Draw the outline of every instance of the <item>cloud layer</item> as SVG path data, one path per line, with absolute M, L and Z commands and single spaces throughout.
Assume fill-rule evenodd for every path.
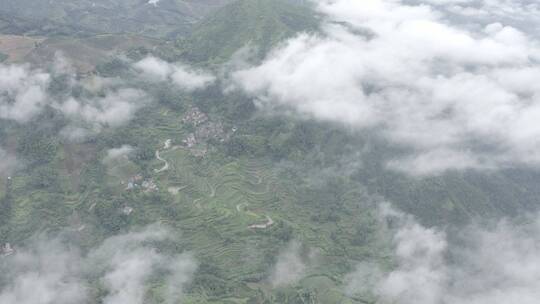
M 527 223 L 519 226 L 502 221 L 490 229 L 473 226 L 467 228 L 462 231 L 457 241 L 449 242 L 444 232 L 420 226 L 412 217 L 385 207 L 381 213 L 384 220 L 392 222 L 395 230 L 393 235 L 394 257 L 396 264 L 392 271 L 385 273 L 375 265 L 361 264 L 354 273 L 348 277 L 348 285 L 346 290 L 349 294 L 366 293 L 366 285 L 378 297 L 381 303 L 410 304 L 477 304 L 536 303 L 540 295 L 540 216 Z
M 57 240 L 52 240 L 39 239 L 34 243 L 33 248 L 19 252 L 13 256 L 6 258 L 9 265 L 2 264 L 1 272 L 3 277 L 10 282 L 0 290 L 0 304 L 34 304 L 38 303 L 47 304 L 60 304 L 83 303 L 86 297 L 87 293 L 80 277 L 80 253 L 67 249 Z
M 117 127 L 123 125 L 133 118 L 135 112 L 145 104 L 146 94 L 140 90 L 129 88 L 122 88 L 109 91 L 102 97 L 94 97 L 78 99 L 74 98 L 70 98 L 63 102 L 53 104 L 53 106 L 61 111 L 65 115 L 73 120 L 86 122 L 95 128 L 99 129 L 103 127 Z
M 112 148 L 108 150 L 107 151 L 103 161 L 106 164 L 110 164 L 115 162 L 119 160 L 126 159 L 135 151 L 135 150 L 136 149 L 129 145 L 123 145 L 120 147 L 116 148 Z
M 50 81 L 50 75 L 40 70 L 31 70 L 27 65 L 6 65 L 0 64 L 0 118 L 14 120 L 18 122 L 26 122 L 40 112 L 47 101 L 47 95 L 46 90 Z
M 95 76 L 79 81 L 73 72 L 69 64 L 58 55 L 56 60 L 47 71 L 40 69 L 35 69 L 27 65 L 0 65 L 0 119 L 11 120 L 23 124 L 28 122 L 39 115 L 48 107 L 60 111 L 71 122 L 61 134 L 71 139 L 76 139 L 92 133 L 98 132 L 107 127 L 117 127 L 128 122 L 138 110 L 149 102 L 149 98 L 143 91 L 132 88 L 123 81 L 116 79 L 108 79 Z
M 280 287 L 296 283 L 304 276 L 307 267 L 301 253 L 301 244 L 296 241 L 292 241 L 286 248 L 282 250 L 278 256 L 277 261 L 270 276 L 270 282 L 273 287 Z
M 197 268 L 197 264 L 191 255 L 186 253 L 178 255 L 166 254 L 157 249 L 155 243 L 171 240 L 170 232 L 159 226 L 154 225 L 141 230 L 109 238 L 87 255 L 81 254 L 77 248 L 69 245 L 59 239 L 39 238 L 26 248 L 18 250 L 13 256 L 4 257 L 5 263 L 0 264 L 0 270 L 5 281 L 0 281 L 0 304 L 48 304 L 57 303 L 61 304 L 84 303 L 90 299 L 87 278 L 97 278 L 109 292 L 102 301 L 106 304 L 143 304 L 146 293 L 145 285 L 152 276 L 157 273 L 163 274 L 165 285 L 164 299 L 168 303 L 177 303 L 182 296 L 184 286 L 189 283 Z
M 291 107 L 303 114 L 360 128 L 376 128 L 391 142 L 411 148 L 413 152 L 407 157 L 390 162 L 389 167 L 417 174 L 439 173 L 448 169 L 491 168 L 519 165 L 540 165 L 540 87 L 537 80 L 540 76 L 540 47 L 537 32 L 527 32 L 527 25 L 538 25 L 537 18 L 527 12 L 538 10 L 538 5 L 512 1 L 431 0 L 427 1 L 373 0 L 366 1 L 335 0 L 318 2 L 318 10 L 327 17 L 321 34 L 302 34 L 290 40 L 270 54 L 261 65 L 233 73 L 233 79 L 239 87 L 268 104 Z M 509 19 L 503 9 L 519 12 Z M 477 10 L 475 17 L 470 17 L 473 8 Z

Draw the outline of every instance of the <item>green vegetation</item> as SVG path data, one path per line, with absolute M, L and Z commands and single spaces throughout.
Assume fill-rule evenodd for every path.
M 4 241 L 20 244 L 37 231 L 60 231 L 66 228 L 79 234 L 84 248 L 89 248 L 108 236 L 136 227 L 158 222 L 165 224 L 182 235 L 176 246 L 194 253 L 201 265 L 188 292 L 186 303 L 245 303 L 263 301 L 274 303 L 295 303 L 307 297 L 319 297 L 327 303 L 341 303 L 344 296 L 337 286 L 353 261 L 375 256 L 378 249 L 373 233 L 377 224 L 373 219 L 371 203 L 360 198 L 366 195 L 347 178 L 311 180 L 308 175 L 298 174 L 305 164 L 297 163 L 300 155 L 317 146 L 316 140 L 339 130 L 324 131 L 316 124 L 290 120 L 259 118 L 249 114 L 239 117 L 226 110 L 241 107 L 253 108 L 245 101 L 223 96 L 220 103 L 214 103 L 211 87 L 206 93 L 197 93 L 197 105 L 184 98 L 180 107 L 165 100 L 156 106 L 143 109 L 129 125 L 102 133 L 96 140 L 78 144 L 66 142 L 51 135 L 55 131 L 44 129 L 38 132 L 24 128 L 5 128 L 4 138 L 17 138 L 17 152 L 29 162 L 25 170 L 20 171 L 9 181 L 3 180 L 6 190 L 0 205 L 3 211 L 0 227 Z M 278 252 L 293 239 L 301 240 L 305 245 L 320 252 L 320 260 L 309 271 L 308 277 L 320 277 L 326 287 L 316 291 L 310 287 L 314 280 L 301 281 L 297 286 L 272 291 L 267 279 Z M 194 128 L 188 123 L 183 123 L 182 118 L 188 109 L 204 103 L 211 123 L 221 123 L 225 129 L 237 128 L 227 141 L 211 140 L 192 149 L 180 146 L 182 141 Z M 125 144 L 132 145 L 137 151 L 128 158 L 107 163 L 103 161 L 106 150 Z M 156 149 L 161 149 L 161 156 L 170 165 L 168 170 L 158 172 L 164 164 L 153 155 Z M 282 160 L 293 161 L 294 168 L 278 165 Z M 33 123 L 37 125 L 50 121 L 50 117 L 43 117 Z M 163 142 L 172 139 L 172 147 L 163 150 Z M 197 156 L 196 149 L 207 149 L 205 156 Z M 155 88 L 167 95 L 166 88 Z M 143 182 L 155 184 L 154 189 Z
M 368 132 L 348 131 L 341 127 L 325 123 L 260 113 L 251 99 L 237 92 L 224 94 L 221 82 L 194 93 L 180 92 L 166 85 L 147 84 L 131 74 L 124 57 L 116 57 L 116 51 L 135 61 L 151 53 L 209 68 L 226 61 L 243 46 L 256 48 L 256 60 L 260 60 L 273 46 L 298 32 L 317 30 L 317 17 L 305 7 L 274 0 L 238 0 L 193 26 L 187 26 L 212 9 L 199 7 L 197 15 L 177 21 L 180 11 L 161 11 L 165 16 L 161 23 L 152 23 L 162 15 L 130 11 L 118 18 L 81 13 L 92 1 L 60 1 L 50 7 L 43 3 L 26 13 L 20 11 L 29 1 L 0 1 L 0 28 L 19 34 L 36 34 L 48 36 L 39 52 L 60 49 L 72 50 L 68 57 L 84 58 L 85 71 L 103 77 L 120 77 L 151 95 L 154 103 L 141 109 L 130 123 L 118 128 L 104 128 L 99 135 L 72 142 L 59 135 L 68 122 L 56 109 L 50 108 L 27 125 L 0 120 L 0 143 L 16 153 L 25 163 L 11 178 L 0 174 L 0 243 L 24 244 L 35 233 L 68 231 L 76 235 L 83 249 L 88 250 L 110 236 L 156 222 L 168 225 L 179 237 L 172 246 L 194 253 L 200 265 L 182 303 L 374 303 L 373 299 L 347 297 L 342 290 L 345 277 L 358 261 L 377 261 L 384 265 L 391 264 L 388 241 L 381 236 L 375 206 L 386 198 L 427 224 L 458 225 L 475 218 L 511 214 L 521 210 L 532 210 L 540 197 L 539 174 L 522 169 L 494 173 L 452 172 L 437 177 L 417 178 L 385 169 L 385 162 L 402 151 L 374 137 Z M 269 281 L 271 270 L 280 251 L 292 240 L 297 240 L 317 254 L 300 281 L 283 287 L 273 287 Z M 182 120 L 195 107 L 209 117 L 205 125 L 220 130 L 189 148 L 183 141 L 200 127 Z M 125 158 L 105 161 L 107 150 L 129 144 L 135 150 Z M 23 20 L 41 17 L 41 13 L 54 17 L 45 21 L 47 31 L 37 29 L 32 22 Z M 152 303 L 162 303 L 162 287 L 159 282 L 151 287 Z M 97 304 L 102 302 L 104 294 L 98 282 L 89 280 Z M 55 94 L 67 94 L 61 80 L 53 79 Z M 98 35 L 94 32 L 114 32 L 117 25 L 120 32 L 131 30 L 130 34 Z M 142 13 L 142 21 L 134 25 L 128 18 Z M 20 13 L 22 19 L 5 17 L 7 11 Z M 171 41 L 145 38 L 140 36 L 173 37 Z M 119 1 L 128 7 L 141 1 Z M 47 57 L 36 51 L 38 61 Z M 183 39 L 175 39 L 184 32 L 189 34 Z M 163 148 L 168 139 L 172 145 Z M 110 1 L 94 1 L 103 5 Z
M 176 1 L 175 5 L 150 5 L 148 1 L 132 0 L 111 1 L 105 0 L 65 0 L 49 2 L 36 2 L 32 0 L 22 0 L 16 1 L 0 0 L 0 20 L 7 20 L 6 28 L 12 33 L 21 34 L 22 31 L 42 35 L 81 35 L 105 33 L 124 33 L 128 32 L 151 37 L 163 37 L 183 35 L 189 31 L 193 23 L 228 1 L 212 1 L 208 0 L 188 1 Z
M 177 44 L 183 52 L 181 57 L 190 61 L 201 62 L 222 62 L 227 60 L 237 51 L 243 47 L 253 47 L 256 51 L 259 59 L 269 51 L 271 47 L 291 36 L 303 31 L 312 31 L 316 29 L 318 24 L 317 19 L 303 7 L 280 0 L 239 0 L 225 7 L 198 25 L 187 38 L 180 40 Z

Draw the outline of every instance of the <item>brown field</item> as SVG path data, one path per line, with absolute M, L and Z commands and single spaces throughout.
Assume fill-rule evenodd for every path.
M 24 57 L 34 50 L 38 44 L 45 40 L 44 38 L 36 37 L 32 37 L 12 35 L 0 35 L 0 52 L 5 54 L 9 56 L 6 62 L 20 62 L 24 60 Z
M 41 66 L 51 62 L 54 58 L 56 53 L 60 53 L 71 62 L 71 63 L 79 72 L 86 73 L 93 71 L 96 65 L 105 62 L 114 56 L 135 47 L 141 47 L 152 48 L 160 44 L 160 40 L 153 39 L 134 35 L 123 35 L 101 35 L 85 38 L 50 38 L 46 39 L 33 37 L 6 35 L 0 35 L 0 52 L 9 56 L 7 63 L 24 62 L 28 62 Z

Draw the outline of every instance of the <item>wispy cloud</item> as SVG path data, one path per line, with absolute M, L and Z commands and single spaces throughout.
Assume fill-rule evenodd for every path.
M 105 164 L 109 164 L 122 159 L 123 158 L 128 158 L 135 150 L 136 149 L 129 145 L 123 145 L 117 148 L 112 148 L 108 150 L 107 151 L 103 161 Z
M 301 253 L 301 245 L 298 241 L 293 241 L 288 244 L 288 246 L 282 250 L 278 256 L 270 277 L 270 282 L 273 287 L 280 287 L 296 283 L 305 275 L 306 267 L 307 267 Z
M 4 65 L 0 64 L 0 118 L 14 120 L 22 123 L 26 122 L 36 115 L 40 113 L 47 101 L 47 88 L 51 78 L 49 74 L 40 70 L 32 70 L 28 65 Z
M 88 278 L 98 279 L 108 291 L 102 302 L 109 304 L 132 304 L 143 303 L 146 295 L 146 284 L 151 276 L 159 272 L 164 274 L 163 279 L 167 288 L 163 298 L 169 303 L 177 303 L 183 295 L 183 288 L 189 283 L 198 266 L 191 254 L 167 254 L 157 249 L 155 243 L 172 240 L 172 234 L 165 228 L 154 225 L 140 230 L 112 237 L 106 240 L 87 255 L 81 253 L 76 247 L 59 238 L 39 237 L 25 248 L 18 248 L 13 256 L 3 257 L 5 262 L 0 265 L 3 280 L 0 283 L 0 304 L 33 304 L 40 303 L 47 304 L 58 303 L 62 304 L 83 303 L 90 300 L 90 293 L 88 289 Z
M 55 303 L 66 304 L 83 302 L 87 295 L 87 291 L 82 283 L 80 272 L 80 255 L 77 251 L 68 249 L 58 240 L 49 240 L 42 237 L 34 241 L 32 248 L 25 249 L 17 252 L 14 256 L 7 257 L 1 267 L 3 282 L 8 284 L 0 288 L 0 303 L 5 304 L 34 304 L 39 303 L 50 304 Z
M 476 304 L 535 303 L 540 295 L 540 277 L 539 273 L 540 257 L 539 239 L 540 225 L 539 217 L 535 218 L 529 223 L 518 225 L 503 220 L 491 228 L 474 225 L 464 228 L 455 240 L 450 242 L 444 232 L 434 228 L 427 228 L 418 223 L 413 217 L 384 206 L 381 213 L 382 220 L 392 222 L 392 238 L 395 266 L 391 271 L 385 272 L 375 264 L 364 263 L 359 265 L 357 269 L 347 277 L 348 283 L 346 290 L 349 294 L 366 294 L 373 293 L 383 303 L 410 304 Z
M 74 74 L 70 65 L 63 57 L 57 56 L 55 62 L 46 70 L 32 68 L 28 65 L 0 65 L 0 119 L 15 121 L 24 124 L 35 118 L 47 108 L 54 108 L 63 114 L 70 122 L 61 134 L 70 139 L 75 139 L 99 132 L 104 128 L 117 127 L 126 123 L 131 120 L 136 112 L 150 101 L 149 96 L 142 91 L 131 87 L 124 81 L 114 78 L 108 79 L 95 76 L 79 81 Z
M 144 304 L 145 285 L 150 276 L 159 272 L 164 273 L 164 279 L 166 286 L 166 291 L 164 297 L 169 304 L 180 299 L 183 294 L 183 287 L 190 282 L 197 268 L 197 264 L 193 257 L 187 253 L 176 255 L 167 255 L 159 251 L 151 242 L 174 240 L 173 234 L 163 226 L 153 225 L 139 231 L 133 231 L 127 234 L 109 238 L 99 247 L 90 253 L 89 258 L 93 264 L 102 265 L 102 269 L 105 273 L 102 279 L 109 290 L 109 294 L 103 301 L 107 304 Z
M 69 118 L 81 122 L 85 122 L 97 129 L 105 127 L 117 127 L 122 125 L 132 119 L 136 111 L 144 105 L 147 97 L 143 91 L 130 88 L 122 88 L 120 89 L 113 89 L 107 92 L 105 96 L 101 97 L 94 96 L 89 98 L 75 99 L 77 98 L 70 98 L 63 102 L 54 104 L 54 107 L 58 109 Z
M 180 63 L 170 63 L 155 57 L 150 56 L 134 64 L 134 68 L 144 73 L 142 75 L 152 80 L 161 82 L 168 81 L 182 89 L 188 91 L 192 91 L 204 88 L 214 82 L 216 78 L 214 75 L 209 72 L 193 68 L 187 65 Z

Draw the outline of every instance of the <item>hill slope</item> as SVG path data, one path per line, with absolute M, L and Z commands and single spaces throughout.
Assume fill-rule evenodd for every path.
M 317 28 L 318 22 L 312 11 L 302 6 L 278 0 L 239 0 L 224 7 L 197 25 L 189 37 L 178 42 L 183 52 L 182 56 L 188 60 L 201 62 L 207 60 L 219 62 L 229 58 L 234 52 L 248 44 L 258 48 L 259 56 L 265 53 L 275 44 L 299 32 L 312 30 Z
M 20 0 L 16 1 L 0 0 L 0 14 L 26 19 L 29 23 L 48 24 L 62 25 L 57 28 L 75 28 L 82 32 L 107 33 L 131 33 L 157 37 L 174 36 L 184 34 L 191 28 L 193 24 L 212 11 L 230 2 L 232 0 L 161 0 L 153 4 L 146 0 L 122 0 L 118 1 L 104 0 L 76 0 L 46 1 Z

